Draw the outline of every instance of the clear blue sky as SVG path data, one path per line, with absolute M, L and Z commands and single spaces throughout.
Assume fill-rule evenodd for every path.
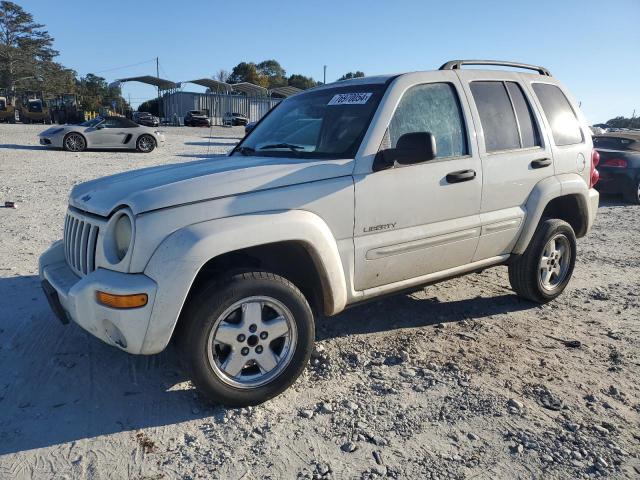
M 161 77 L 176 81 L 212 76 L 220 67 L 228 70 L 241 61 L 278 60 L 289 74 L 298 72 L 322 81 L 322 65 L 328 65 L 327 81 L 332 81 L 349 70 L 359 70 L 372 74 L 435 69 L 447 60 L 462 58 L 508 59 L 543 65 L 566 84 L 582 104 L 582 108 L 591 123 L 601 122 L 618 115 L 640 115 L 640 0 L 549 0 L 401 1 L 332 1 L 217 1 L 193 0 L 173 1 L 129 0 L 86 1 L 14 0 L 48 28 L 61 54 L 58 61 L 82 74 L 97 73 L 110 81 L 131 75 L 155 74 L 155 61 L 124 69 L 106 70 L 160 57 Z M 152 87 L 130 83 L 123 87 L 125 97 L 131 95 L 133 105 L 156 94 Z

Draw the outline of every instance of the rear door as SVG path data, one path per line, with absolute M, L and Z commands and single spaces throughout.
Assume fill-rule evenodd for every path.
M 509 72 L 467 70 L 458 72 L 470 102 L 475 123 L 483 173 L 483 192 L 480 213 L 482 229 L 474 261 L 510 253 L 514 245 L 526 215 L 525 204 L 536 184 L 546 178 L 554 175 L 553 156 L 549 141 L 541 126 L 541 117 L 533 103 L 523 78 L 532 75 Z

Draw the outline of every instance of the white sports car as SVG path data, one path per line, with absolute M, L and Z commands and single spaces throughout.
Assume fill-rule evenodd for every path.
M 163 133 L 152 127 L 145 127 L 123 117 L 111 116 L 105 117 L 98 117 L 78 125 L 66 125 L 53 127 L 46 130 L 39 135 L 41 145 L 56 147 L 75 152 L 79 152 L 88 148 L 109 149 L 135 149 L 146 154 L 152 151 L 158 146 L 164 144 L 165 138 Z

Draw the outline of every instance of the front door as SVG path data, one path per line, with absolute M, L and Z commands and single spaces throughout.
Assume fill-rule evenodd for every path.
M 94 132 L 92 136 L 92 145 L 98 147 L 110 148 L 123 146 L 127 136 L 126 119 L 122 119 L 118 117 L 107 117 L 98 127 Z
M 473 257 L 480 232 L 480 209 L 482 186 L 481 163 L 469 132 L 473 129 L 467 105 L 461 99 L 461 86 L 455 73 L 442 71 L 425 74 L 423 83 L 394 88 L 400 98 L 388 124 L 381 149 L 393 148 L 401 135 L 414 132 L 430 132 L 435 136 L 437 152 L 435 159 L 407 166 L 398 166 L 380 171 L 354 175 L 355 185 L 355 220 L 354 243 L 355 249 L 354 288 L 360 291 L 417 277 L 469 263 Z

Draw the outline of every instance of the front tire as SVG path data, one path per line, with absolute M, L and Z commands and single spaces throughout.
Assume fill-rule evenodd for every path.
M 65 150 L 73 152 L 80 152 L 86 149 L 86 141 L 82 135 L 78 133 L 73 132 L 66 135 L 63 141 L 63 146 Z
M 538 303 L 546 303 L 558 297 L 565 289 L 573 273 L 576 257 L 576 240 L 574 230 L 567 222 L 557 219 L 543 219 L 539 225 L 525 252 L 511 261 L 509 265 L 509 279 L 512 287 L 519 296 Z
M 155 148 L 156 144 L 154 138 L 149 135 L 141 135 L 136 142 L 136 149 L 140 152 L 144 153 L 148 153 L 152 152 Z
M 248 272 L 213 281 L 203 287 L 190 300 L 181 319 L 180 330 L 177 335 L 180 354 L 197 389 L 211 400 L 230 406 L 246 406 L 259 404 L 281 393 L 291 385 L 303 371 L 309 359 L 313 346 L 315 335 L 314 318 L 309 304 L 298 288 L 283 277 L 267 272 Z

